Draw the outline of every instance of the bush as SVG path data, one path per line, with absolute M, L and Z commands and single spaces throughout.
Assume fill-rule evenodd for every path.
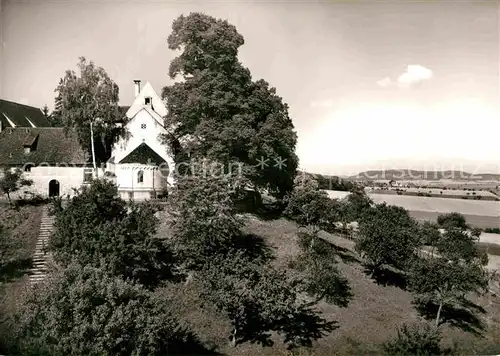
M 196 339 L 172 315 L 169 303 L 163 299 L 157 298 L 139 286 L 107 274 L 104 270 L 88 266 L 72 265 L 64 271 L 52 276 L 46 283 L 39 285 L 27 295 L 13 323 L 15 344 L 15 351 L 24 354 L 31 354 L 35 350 L 37 355 L 146 355 L 185 354 L 189 349 L 186 341 L 190 339 L 191 348 Z
M 152 204 L 128 204 L 117 196 L 117 190 L 115 184 L 102 180 L 96 180 L 70 201 L 67 207 L 63 209 L 60 200 L 54 202 L 54 210 L 56 214 L 55 231 L 51 237 L 49 245 L 54 254 L 54 259 L 64 267 L 77 260 L 81 265 L 105 266 L 110 273 L 125 278 L 130 278 L 137 282 L 147 285 L 154 285 L 164 279 L 172 277 L 172 270 L 173 256 L 165 239 L 160 239 L 155 236 L 159 220 L 154 215 L 157 210 Z
M 493 233 L 500 234 L 500 228 L 486 228 L 485 227 L 484 232 L 489 233 Z
M 461 214 L 456 212 L 452 212 L 454 213 L 442 214 L 438 216 L 437 221 L 438 225 L 442 227 L 443 228 L 455 228 L 466 229 L 468 228 L 465 217 Z
M 419 324 L 408 326 L 410 325 L 403 324 L 402 328 L 398 328 L 396 338 L 384 344 L 384 351 L 387 356 L 406 356 L 410 355 L 415 356 L 421 356 L 442 355 L 444 353 L 440 346 L 441 337 L 438 330 L 432 327 L 428 324 L 418 325 Z

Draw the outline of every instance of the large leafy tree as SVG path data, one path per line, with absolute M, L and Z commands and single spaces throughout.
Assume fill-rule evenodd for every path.
M 81 57 L 78 64 L 79 74 L 72 70 L 67 70 L 56 89 L 57 94 L 55 102 L 55 109 L 52 115 L 54 122 L 60 123 L 68 129 L 75 129 L 78 134 L 79 140 L 83 149 L 91 154 L 91 136 L 90 123 L 93 127 L 96 161 L 101 162 L 106 161 L 110 154 L 112 145 L 122 133 L 122 129 L 116 127 L 115 123 L 120 114 L 118 107 L 119 89 L 102 67 L 96 66 L 93 62 Z
M 298 159 L 294 152 L 297 138 L 292 121 L 288 114 L 288 107 L 265 80 L 252 81 L 250 71 L 241 64 L 237 56 L 239 47 L 243 45 L 244 39 L 234 26 L 225 21 L 200 13 L 192 13 L 187 16 L 181 16 L 173 22 L 172 31 L 168 38 L 169 49 L 182 50 L 181 54 L 170 63 L 169 74 L 172 79 L 181 76 L 183 80 L 163 89 L 163 97 L 167 99 L 168 114 L 166 118 L 166 124 L 173 128 L 172 135 L 165 139 L 171 143 L 182 142 L 182 148 L 176 159 L 177 163 L 186 159 L 185 152 L 189 152 L 190 159 L 195 160 L 205 158 L 222 162 L 228 171 L 231 164 L 237 163 L 242 165 L 244 174 L 258 188 L 267 189 L 280 198 L 292 189 L 294 176 L 298 165 Z
M 42 288 L 37 288 L 27 295 L 13 325 L 15 332 L 19 354 L 53 355 L 148 355 L 189 354 L 193 353 L 193 344 L 196 340 L 190 332 L 174 317 L 168 301 L 151 294 L 139 285 L 127 282 L 98 268 L 73 264 L 66 269 L 51 276 Z

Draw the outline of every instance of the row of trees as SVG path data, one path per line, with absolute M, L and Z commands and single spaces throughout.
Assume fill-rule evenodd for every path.
M 401 273 L 408 290 L 413 293 L 419 307 L 431 307 L 434 311 L 434 327 L 417 328 L 404 326 L 399 332 L 397 341 L 388 344 L 386 351 L 390 354 L 398 354 L 401 344 L 406 344 L 406 352 L 417 352 L 420 347 L 428 342 L 428 351 L 436 346 L 438 327 L 443 323 L 442 310 L 467 305 L 467 297 L 470 293 L 487 291 L 490 277 L 485 267 L 488 261 L 486 253 L 480 253 L 476 246 L 480 232 L 480 229 L 470 229 L 462 215 L 457 213 L 446 214 L 439 216 L 436 223 L 425 223 L 421 224 L 414 220 L 404 208 L 385 204 L 374 204 L 360 188 L 355 188 L 345 201 L 332 200 L 319 188 L 319 184 L 310 176 L 301 176 L 296 182 L 294 190 L 286 198 L 288 205 L 284 213 L 306 229 L 304 242 L 306 251 L 313 251 L 318 243 L 330 245 L 319 238 L 319 230 L 335 231 L 346 222 L 356 221 L 359 227 L 355 239 L 355 249 L 365 262 L 371 278 L 390 268 Z M 312 261 L 305 263 L 312 270 L 320 265 L 324 268 L 310 275 L 310 282 L 325 276 L 325 269 L 331 282 L 322 281 L 323 288 L 342 285 L 342 279 L 334 268 L 326 269 L 327 265 L 317 253 Z M 334 289 L 330 298 L 339 297 L 348 290 L 344 282 L 342 289 Z M 328 297 L 327 290 L 317 295 Z M 334 260 L 329 256 L 328 261 Z

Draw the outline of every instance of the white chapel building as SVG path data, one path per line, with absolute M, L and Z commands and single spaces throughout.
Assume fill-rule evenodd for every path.
M 142 200 L 156 198 L 159 194 L 173 185 L 174 181 L 174 163 L 173 156 L 167 151 L 167 146 L 163 141 L 162 136 L 168 133 L 164 125 L 164 118 L 167 114 L 166 106 L 159 95 L 147 81 L 142 88 L 140 80 L 135 80 L 135 98 L 132 104 L 125 113 L 125 127 L 128 133 L 125 138 L 120 139 L 113 147 L 111 157 L 107 162 L 105 175 L 115 178 L 121 198 L 128 200 Z
M 135 99 L 130 107 L 119 107 L 122 118 L 116 125 L 123 125 L 128 133 L 125 138 L 119 140 L 113 147 L 110 158 L 105 166 L 94 170 L 90 156 L 81 149 L 76 132 L 67 132 L 61 127 L 52 127 L 39 109 L 11 102 L 0 100 L 0 167 L 20 168 L 24 173 L 25 177 L 33 181 L 33 186 L 22 190 L 18 195 L 35 194 L 43 196 L 73 196 L 76 190 L 89 183 L 92 177 L 106 177 L 116 183 L 121 198 L 128 200 L 140 200 L 153 199 L 165 194 L 174 182 L 174 157 L 168 153 L 167 145 L 162 142 L 162 136 L 168 132 L 164 126 L 164 117 L 167 113 L 166 106 L 158 94 L 148 82 L 141 88 L 141 81 L 135 80 Z

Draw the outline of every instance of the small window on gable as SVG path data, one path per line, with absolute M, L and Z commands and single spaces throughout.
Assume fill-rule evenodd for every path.
M 145 105 L 150 105 L 151 103 L 151 97 L 145 97 Z
M 137 178 L 137 182 L 139 183 L 143 183 L 144 179 L 144 171 L 140 170 L 139 172 L 138 170 Z
M 146 127 L 146 124 L 141 124 L 141 129 L 146 129 L 147 125 Z

